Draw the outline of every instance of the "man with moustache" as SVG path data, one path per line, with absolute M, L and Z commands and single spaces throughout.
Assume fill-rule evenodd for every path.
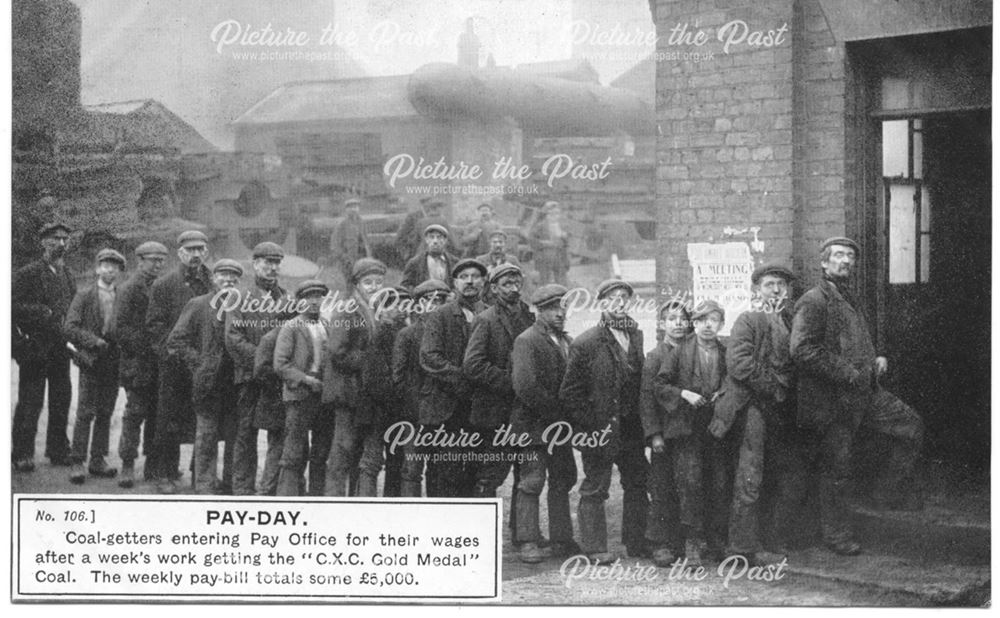
M 141 432 L 147 472 L 151 475 L 156 466 L 153 448 L 157 402 L 157 370 L 151 338 L 146 326 L 146 317 L 152 284 L 161 274 L 168 255 L 167 247 L 155 241 L 146 241 L 134 250 L 138 260 L 138 269 L 120 288 L 116 298 L 115 331 L 120 350 L 119 380 L 126 392 L 126 401 L 119 443 L 119 456 L 123 463 L 118 485 L 126 490 L 134 485 L 134 463 L 138 456 L 138 449 Z
M 193 488 L 197 494 L 226 494 L 230 492 L 236 405 L 236 386 L 234 382 L 234 362 L 226 348 L 225 315 L 219 315 L 226 295 L 233 292 L 243 273 L 242 266 L 236 260 L 220 259 L 213 267 L 213 291 L 189 300 L 167 339 L 167 349 L 179 358 L 191 371 L 192 395 L 196 420 L 194 455 Z M 225 443 L 222 482 L 217 477 L 218 443 L 222 439 Z
M 650 508 L 647 520 L 646 539 L 652 551 L 652 559 L 655 565 L 661 567 L 669 567 L 683 551 L 683 537 L 680 533 L 679 508 L 677 492 L 674 476 L 673 453 L 666 440 L 671 434 L 665 431 L 663 420 L 665 416 L 663 408 L 656 398 L 654 382 L 656 376 L 669 356 L 691 333 L 690 313 L 686 304 L 677 300 L 669 300 L 658 309 L 657 333 L 662 335 L 656 347 L 648 354 L 644 363 L 640 391 L 640 413 L 646 438 L 650 448 L 650 469 L 649 484 Z
M 523 275 L 517 266 L 505 264 L 494 269 L 489 276 L 489 281 L 496 303 L 477 315 L 473 323 L 462 367 L 473 389 L 471 400 L 470 426 L 484 436 L 492 436 L 497 429 L 508 422 L 515 397 L 511 376 L 511 354 L 515 339 L 534 323 L 535 318 L 521 298 Z M 511 461 L 489 461 L 477 465 L 474 497 L 494 497 L 496 491 L 503 483 L 511 467 Z
M 438 198 L 430 197 L 421 198 L 418 209 L 410 212 L 403 221 L 396 235 L 396 246 L 399 253 L 404 259 L 408 260 L 418 252 L 423 238 L 423 232 L 428 226 L 435 224 L 445 228 L 446 237 L 450 235 L 448 222 L 443 213 L 445 203 Z M 450 249 L 446 245 L 445 250 Z
M 466 258 L 458 262 L 450 274 L 455 298 L 431 313 L 425 319 L 423 336 L 420 348 L 420 364 L 425 373 L 419 409 L 420 422 L 432 432 L 438 428 L 455 435 L 468 428 L 471 385 L 462 367 L 474 317 L 485 308 L 479 300 L 488 269 L 476 260 Z M 475 467 L 460 461 L 429 461 L 427 465 L 427 496 L 432 497 L 471 497 L 476 489 Z
M 394 342 L 392 360 L 392 377 L 401 399 L 400 415 L 394 420 L 408 422 L 416 426 L 420 421 L 419 406 L 425 375 L 420 365 L 419 355 L 425 319 L 428 314 L 447 302 L 450 289 L 438 280 L 427 280 L 413 290 L 414 307 L 409 314 L 409 324 L 400 331 Z M 423 458 L 418 457 L 419 450 L 410 442 L 400 446 L 399 455 L 402 459 L 400 494 L 404 497 L 421 497 L 425 463 Z
M 320 314 L 322 303 L 330 289 L 319 280 L 306 280 L 300 284 L 295 294 L 300 314 L 283 325 L 278 333 L 274 354 L 274 371 L 283 380 L 283 398 L 286 410 L 283 450 L 279 464 L 280 469 L 276 491 L 277 496 L 300 496 L 303 486 L 303 474 L 310 455 L 309 431 L 317 424 L 317 417 L 323 414 L 322 396 L 324 384 L 323 378 L 328 364 L 328 328 Z
M 235 381 L 238 391 L 237 413 L 233 454 L 232 495 L 254 495 L 258 460 L 257 443 L 258 431 L 254 424 L 254 417 L 264 384 L 253 376 L 256 349 L 264 335 L 286 317 L 287 294 L 277 281 L 284 252 L 281 246 L 272 242 L 260 242 L 253 250 L 254 285 L 242 288 L 238 293 L 239 303 L 231 310 L 225 312 L 225 347 L 235 363 Z M 251 310 L 244 311 L 244 305 Z
M 383 465 L 381 425 L 374 416 L 375 410 L 370 399 L 365 396 L 362 373 L 365 368 L 365 361 L 372 352 L 377 326 L 371 303 L 373 298 L 384 286 L 386 267 L 381 261 L 371 258 L 362 258 L 354 264 L 351 279 L 354 291 L 350 298 L 352 306 L 333 312 L 329 324 L 329 350 L 330 370 L 324 374 L 323 403 L 332 406 L 334 422 L 333 441 L 327 466 L 325 496 L 347 496 L 350 478 L 354 469 L 358 471 L 357 495 L 371 497 L 376 494 L 378 475 Z
M 740 444 L 734 479 L 728 538 L 730 555 L 743 555 L 752 567 L 779 562 L 783 556 L 764 551 L 760 538 L 760 502 L 765 476 L 783 477 L 802 472 L 801 464 L 790 469 L 788 462 L 796 447 L 790 438 L 795 429 L 795 398 L 794 369 L 789 350 L 789 339 L 792 323 L 792 310 L 787 296 L 794 277 L 789 269 L 779 264 L 765 264 L 756 268 L 750 279 L 759 299 L 759 305 L 741 314 L 733 325 L 726 349 L 727 377 L 708 430 L 718 440 L 731 431 Z M 783 459 L 786 464 L 776 468 L 775 463 Z
M 157 491 L 164 494 L 177 493 L 176 481 L 179 477 L 180 444 L 191 432 L 194 419 L 191 397 L 191 383 L 188 369 L 177 355 L 170 353 L 166 345 L 167 338 L 187 302 L 194 297 L 206 294 L 212 289 L 211 273 L 205 263 L 208 252 L 208 239 L 201 231 L 191 230 L 180 234 L 177 241 L 179 246 L 177 253 L 180 263 L 178 268 L 158 278 L 151 287 L 146 319 L 146 329 L 150 337 L 158 365 L 158 400 L 156 428 L 154 436 L 155 468 L 150 470 L 147 460 L 147 471 L 157 484 Z
M 830 550 L 840 555 L 856 555 L 862 550 L 849 525 L 848 502 L 852 458 L 851 450 L 860 427 L 892 438 L 893 446 L 889 472 L 880 479 L 876 500 L 890 508 L 920 509 L 922 505 L 914 483 L 913 471 L 923 440 L 923 421 L 915 411 L 881 386 L 877 380 L 888 371 L 888 360 L 876 352 L 862 307 L 853 292 L 850 280 L 860 253 L 859 245 L 848 237 L 834 237 L 823 242 L 821 256 L 823 279 L 797 301 L 790 339 L 790 350 L 798 375 L 798 423 L 812 431 L 820 469 L 819 487 L 823 541 Z
M 30 472 L 34 471 L 35 437 L 48 383 L 48 414 L 45 456 L 56 466 L 70 466 L 70 445 L 67 437 L 68 413 L 72 395 L 70 376 L 70 359 L 62 324 L 76 291 L 76 284 L 64 261 L 71 230 L 62 223 L 52 223 L 42 227 L 39 234 L 43 252 L 41 259 L 30 263 L 14 273 L 12 285 L 12 320 L 15 332 L 12 348 L 14 359 L 19 365 L 18 399 L 12 423 L 12 461 L 16 472 Z
M 344 218 L 336 227 L 330 239 L 330 250 L 334 260 L 338 263 L 345 281 L 349 281 L 354 263 L 360 258 L 371 257 L 371 250 L 364 224 L 360 214 L 361 200 L 354 196 L 344 201 Z
M 584 477 L 579 489 L 578 517 L 581 549 L 594 564 L 612 564 L 618 556 L 608 551 L 605 503 L 608 498 L 613 465 L 618 467 L 624 493 L 623 502 L 622 541 L 631 557 L 647 557 L 649 552 L 644 538 L 648 505 L 646 490 L 648 463 L 645 457 L 642 427 L 638 412 L 640 381 L 643 364 L 643 335 L 636 322 L 627 315 L 627 306 L 634 293 L 632 286 L 623 280 L 613 279 L 602 282 L 597 289 L 597 297 L 606 307 L 599 322 L 579 336 L 570 347 L 566 373 L 560 391 L 560 396 L 573 421 L 574 431 L 599 433 L 609 430 L 604 444 L 579 448 L 582 457 Z
M 447 252 L 448 231 L 443 225 L 433 224 L 426 227 L 424 231 L 424 238 L 426 245 L 425 251 L 419 253 L 410 259 L 404 267 L 401 285 L 408 288 L 413 288 L 421 282 L 430 279 L 442 281 L 447 285 L 451 286 L 452 270 L 458 261 L 457 257 Z
M 535 323 L 515 339 L 511 359 L 513 389 L 517 398 L 511 417 L 512 432 L 516 435 L 530 435 L 530 445 L 523 450 L 519 481 L 514 489 L 517 495 L 513 505 L 516 510 L 514 544 L 520 544 L 519 559 L 526 563 L 537 563 L 549 556 L 565 557 L 579 553 L 580 549 L 573 539 L 569 494 L 576 482 L 577 472 L 572 448 L 569 444 L 549 445 L 542 439 L 546 429 L 555 423 L 569 421 L 569 413 L 559 398 L 559 391 L 565 371 L 571 339 L 564 331 L 566 309 L 561 303 L 568 289 L 557 284 L 548 284 L 537 289 L 530 299 L 538 314 Z M 539 525 L 539 497 L 548 481 L 547 506 L 550 545 L 545 548 Z
M 118 471 L 106 464 L 105 457 L 108 453 L 111 420 L 118 394 L 118 370 L 119 354 L 114 329 L 114 309 L 117 279 L 125 267 L 126 259 L 121 253 L 112 249 L 103 249 L 97 253 L 96 282 L 76 295 L 68 311 L 64 328 L 67 338 L 78 350 L 79 378 L 79 394 L 73 433 L 71 458 L 74 464 L 69 480 L 76 485 L 84 483 L 88 474 L 100 478 L 112 478 Z M 86 470 L 83 465 L 87 460 L 89 450 L 90 460 Z

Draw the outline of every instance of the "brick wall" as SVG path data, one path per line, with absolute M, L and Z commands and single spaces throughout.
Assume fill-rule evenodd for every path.
M 791 261 L 794 241 L 793 158 L 793 0 L 657 0 L 654 18 L 658 31 L 657 93 L 656 108 L 660 133 L 657 151 L 657 209 L 660 216 L 658 270 L 661 285 L 676 290 L 691 287 L 691 271 L 686 258 L 687 243 L 721 240 L 723 228 L 761 226 L 759 238 L 765 242 L 764 259 Z M 722 26 L 740 19 L 752 30 L 777 30 L 787 23 L 787 30 L 780 44 L 772 47 L 735 44 L 726 52 L 717 36 Z M 685 24 L 688 35 L 704 31 L 706 40 L 700 47 L 695 39 L 679 40 L 679 27 Z M 838 144 L 817 144 L 818 152 L 834 154 Z M 698 51 L 698 62 L 688 55 Z

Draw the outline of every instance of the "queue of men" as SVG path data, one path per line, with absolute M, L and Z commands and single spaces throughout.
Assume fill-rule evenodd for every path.
M 434 222 L 423 228 L 424 249 L 409 260 L 401 287 L 386 286 L 386 265 L 368 256 L 357 257 L 349 267 L 350 294 L 330 308 L 331 290 L 322 280 L 305 280 L 290 294 L 278 283 L 284 249 L 268 241 L 253 248 L 253 284 L 242 287 L 243 266 L 228 258 L 207 266 L 208 238 L 194 230 L 177 238 L 178 268 L 163 274 L 168 247 L 152 241 L 136 247 L 137 269 L 119 285 L 127 259 L 112 249 L 97 253 L 94 284 L 78 292 L 62 260 L 70 230 L 59 223 L 41 229 L 43 257 L 14 274 L 15 357 L 21 370 L 13 427 L 13 469 L 24 474 L 33 471 L 35 434 L 46 383 L 49 389 L 47 455 L 53 465 L 69 467 L 73 484 L 118 474 L 108 463 L 110 420 L 121 383 L 127 393 L 118 453 L 122 463 L 119 486 L 133 488 L 141 434 L 145 476 L 162 494 L 183 493 L 180 444 L 193 443 L 191 492 L 207 494 L 300 496 L 379 496 L 378 479 L 385 469 L 382 496 L 492 497 L 514 472 L 510 531 L 524 563 L 583 553 L 594 563 L 612 563 L 606 509 L 617 467 L 622 491 L 621 541 L 629 556 L 649 558 L 664 568 L 682 560 L 690 568 L 737 553 L 753 564 L 774 563 L 787 551 L 790 523 L 800 514 L 809 485 L 818 487 L 821 540 L 834 553 L 853 556 L 861 551 L 847 518 L 853 442 L 863 428 L 893 438 L 892 458 L 875 497 L 885 508 L 921 508 L 912 473 L 922 440 L 922 419 L 878 383 L 889 364 L 877 351 L 848 281 L 861 252 L 856 242 L 842 237 L 826 240 L 820 258 L 824 279 L 791 305 L 792 272 L 780 264 L 762 265 L 751 276 L 757 304 L 738 317 L 726 342 L 718 338 L 727 317 L 717 302 L 667 303 L 659 309 L 657 347 L 644 358 L 643 332 L 628 311 L 635 292 L 628 282 L 611 278 L 596 287 L 601 317 L 573 341 L 565 332 L 567 288 L 558 283 L 543 284 L 523 300 L 524 273 L 514 261 L 454 257 L 445 250 L 449 229 Z M 403 422 L 426 436 L 481 436 L 479 443 L 439 441 L 428 447 L 387 439 Z M 71 356 L 80 368 L 80 392 L 72 443 L 66 439 Z M 548 537 L 540 529 L 540 496 L 547 486 Z M 264 468 L 258 473 L 257 437 L 268 432 Z M 578 481 L 577 532 L 573 528 L 569 495 Z M 494 447 L 492 437 L 504 433 L 515 437 Z M 572 443 L 560 431 L 571 427 Z

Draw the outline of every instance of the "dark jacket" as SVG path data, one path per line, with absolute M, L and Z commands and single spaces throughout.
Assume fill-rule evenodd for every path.
M 119 351 L 113 333 L 113 317 L 110 327 L 105 331 L 105 316 L 99 296 L 98 285 L 95 283 L 76 294 L 67 313 L 64 328 L 66 339 L 70 342 L 86 356 L 94 360 L 90 367 L 81 367 L 81 371 L 85 371 L 93 378 L 107 384 L 116 384 L 118 380 Z M 107 345 L 102 349 L 98 348 L 98 343 L 103 340 Z
M 460 422 L 467 422 L 470 385 L 462 369 L 467 344 L 471 331 L 471 325 L 467 321 L 457 299 L 441 306 L 424 317 L 423 335 L 420 348 L 420 364 L 426 376 L 422 386 L 419 407 L 420 423 L 425 424 L 443 423 L 457 413 L 461 414 Z M 478 302 L 472 310 L 478 314 L 484 308 Z
M 666 358 L 654 380 L 654 392 L 662 410 L 659 426 L 665 439 L 675 438 L 690 435 L 695 431 L 705 431 L 712 417 L 714 407 L 709 405 L 696 409 L 680 396 L 682 390 L 696 391 L 708 400 L 714 393 L 704 392 L 698 374 L 698 341 L 696 336 L 690 335 L 670 354 Z M 717 339 L 720 385 L 724 385 L 726 380 L 726 348 Z M 653 435 L 647 432 L 647 438 Z
M 512 265 L 520 267 L 522 266 L 518 258 L 514 255 L 510 253 L 505 253 L 502 260 L 499 264 L 495 264 L 492 252 L 491 253 L 481 254 L 475 257 L 476 260 L 487 266 L 487 270 L 491 270 L 496 266 L 500 264 L 508 263 Z
M 392 358 L 392 380 L 400 398 L 399 417 L 391 420 L 403 420 L 415 423 L 419 421 L 418 409 L 420 393 L 424 379 L 424 373 L 420 365 L 419 357 L 421 340 L 423 335 L 423 323 L 422 318 L 418 318 L 399 332 L 394 342 Z
M 776 419 L 771 416 L 776 410 L 775 404 L 779 399 L 783 401 L 791 391 L 793 374 L 791 365 L 780 368 L 775 364 L 773 332 L 781 332 L 773 328 L 775 319 L 781 316 L 759 311 L 749 311 L 741 314 L 733 325 L 726 347 L 726 364 L 727 376 L 723 392 L 715 406 L 715 417 L 724 421 L 727 428 L 731 426 L 737 414 L 751 404 L 756 405 L 766 416 L 769 422 Z M 788 335 L 781 338 L 784 342 L 786 360 L 790 361 L 788 350 Z M 787 324 L 790 331 L 790 319 Z
M 654 381 L 663 364 L 678 346 L 671 344 L 669 340 L 664 340 L 655 347 L 646 357 L 643 368 L 640 391 L 640 412 L 644 433 L 647 438 L 663 433 L 662 420 L 664 415 L 663 408 L 656 396 Z M 679 392 L 675 396 L 680 399 Z M 667 397 L 672 397 L 668 393 Z
M 232 394 L 233 380 L 233 362 L 225 348 L 225 323 L 217 317 L 217 309 L 210 306 L 215 293 L 213 292 L 190 299 L 183 309 L 180 317 L 167 338 L 166 347 L 169 353 L 178 356 L 190 371 L 192 378 L 192 389 L 191 398 L 196 407 L 210 403 L 213 397 L 227 393 Z
M 512 354 L 512 382 L 516 400 L 511 416 L 512 431 L 516 434 L 529 434 L 533 445 L 542 445 L 542 434 L 549 425 L 558 421 L 569 421 L 568 416 L 559 395 L 567 364 L 567 357 L 550 336 L 550 330 L 538 321 L 515 339 Z M 564 341 L 568 349 L 573 340 L 564 333 L 558 333 L 559 337 Z
M 515 339 L 534 323 L 535 318 L 525 303 L 519 300 L 514 307 L 509 308 L 498 303 L 478 314 L 474 320 L 465 353 L 462 368 L 473 388 L 471 400 L 470 423 L 473 427 L 493 429 L 508 421 L 515 398 L 511 376 L 511 354 Z
M 258 429 L 273 430 L 280 430 L 284 429 L 285 412 L 282 397 L 282 383 L 281 379 L 274 370 L 273 360 L 280 327 L 276 327 L 266 333 L 261 339 L 256 348 L 253 378 L 262 385 L 255 409 L 253 425 Z
M 213 289 L 210 270 L 204 264 L 191 273 L 182 263 L 178 268 L 159 277 L 151 286 L 146 318 L 146 328 L 155 352 L 162 358 L 167 354 L 166 340 L 181 314 L 188 301 L 197 296 L 208 294 Z
M 401 286 L 411 289 L 430 278 L 427 266 L 427 250 L 418 253 L 409 260 L 408 260 L 404 268 Z M 446 251 L 443 255 L 446 263 L 445 270 L 446 273 L 444 283 L 451 288 L 452 282 L 451 271 L 458 261 L 457 257 L 451 254 Z
M 356 291 L 352 296 L 354 306 L 350 310 L 346 307 L 332 315 L 328 327 L 329 337 L 328 342 L 329 358 L 327 370 L 324 370 L 323 402 L 333 404 L 338 407 L 360 408 L 363 403 L 361 374 L 366 356 L 373 341 L 375 333 L 374 315 L 367 303 Z
M 876 354 L 866 319 L 861 311 L 852 306 L 840 291 L 829 281 L 823 280 L 803 295 L 796 304 L 790 341 L 790 348 L 798 376 L 798 419 L 801 424 L 822 426 L 835 420 L 858 420 L 863 408 L 858 402 L 872 392 L 873 366 Z
M 280 328 L 275 345 L 273 363 L 274 372 L 283 380 L 282 401 L 297 401 L 306 399 L 315 393 L 303 383 L 303 379 L 308 376 L 313 364 L 314 354 L 314 347 L 310 331 L 302 315 L 295 317 Z M 321 379 L 328 367 L 329 346 L 321 346 L 320 350 L 323 356 L 318 365 L 320 374 L 315 376 Z
M 400 393 L 393 381 L 392 359 L 394 342 L 405 323 L 403 318 L 393 320 L 381 319 L 376 321 L 373 338 L 362 360 L 361 381 L 362 396 L 364 400 L 363 406 L 369 410 L 368 421 L 377 424 L 383 424 L 399 414 L 398 409 L 401 404 Z
M 275 311 L 274 309 L 286 309 L 288 305 L 288 298 L 285 290 L 277 285 L 269 291 L 256 286 L 240 289 L 240 305 L 225 313 L 225 341 L 226 347 L 233 360 L 235 368 L 235 383 L 240 385 L 253 379 L 256 349 L 264 335 L 290 317 L 285 310 Z M 249 299 L 253 302 L 274 302 L 271 306 L 262 306 L 257 310 L 244 312 L 240 306 Z
M 19 363 L 43 362 L 50 352 L 64 353 L 65 340 L 63 325 L 67 312 L 76 292 L 76 285 L 72 275 L 65 266 L 57 267 L 55 274 L 44 260 L 37 260 L 26 265 L 14 273 L 12 284 L 12 320 L 15 332 L 12 348 L 14 359 Z M 21 336 L 15 335 L 20 330 Z
M 355 219 L 346 216 L 342 221 L 338 223 L 330 239 L 330 250 L 332 255 L 342 262 L 348 264 L 353 264 L 357 259 L 371 255 L 369 242 L 363 220 L 359 217 Z
M 625 353 L 602 318 L 602 322 L 587 330 L 574 340 L 570 350 L 566 373 L 560 389 L 560 396 L 575 426 L 582 431 L 600 430 L 627 415 L 637 415 L 640 382 L 643 363 L 643 336 L 634 320 L 628 319 L 626 329 L 629 335 L 629 352 Z
M 146 327 L 146 319 L 150 291 L 154 278 L 141 272 L 137 272 L 121 285 L 116 296 L 116 314 L 114 330 L 120 350 L 119 374 L 120 382 L 125 389 L 138 389 L 154 387 L 156 383 L 156 367 L 152 339 Z

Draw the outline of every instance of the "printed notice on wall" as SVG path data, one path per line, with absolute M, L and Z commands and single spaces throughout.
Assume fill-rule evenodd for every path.
M 754 268 L 754 261 L 748 245 L 743 242 L 717 243 L 688 243 L 687 248 L 688 257 L 693 273 L 693 282 L 692 291 L 695 303 L 708 299 L 718 301 L 725 311 L 725 324 L 718 334 L 728 336 L 732 325 L 740 314 L 749 309 L 751 305 L 751 278 Z
M 292 500 L 134 497 L 123 498 L 88 496 L 70 499 L 17 495 L 15 501 L 12 583 L 13 600 L 164 600 L 219 601 L 370 600 L 480 603 L 500 600 L 500 500 L 426 500 L 296 499 Z

